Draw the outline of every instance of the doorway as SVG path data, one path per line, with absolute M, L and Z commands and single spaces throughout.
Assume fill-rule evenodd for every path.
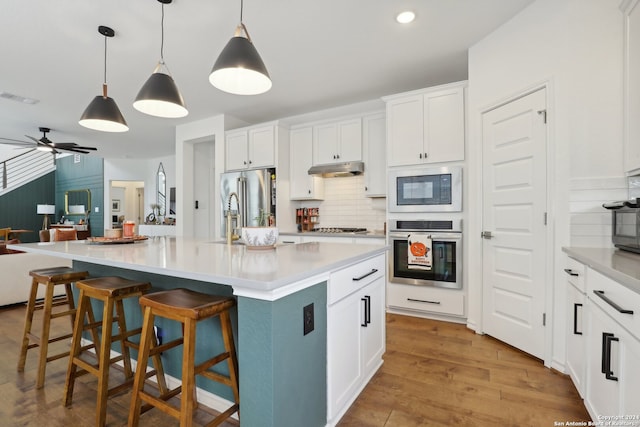
M 547 273 L 547 163 L 546 88 L 542 88 L 506 103 L 482 114 L 483 222 L 483 331 L 490 335 L 543 360 L 545 351 L 545 301 Z
M 124 220 L 134 221 L 138 225 L 144 222 L 144 181 L 133 181 L 113 180 L 110 186 L 110 202 L 111 200 L 109 215 L 111 219 L 111 228 L 121 228 Z

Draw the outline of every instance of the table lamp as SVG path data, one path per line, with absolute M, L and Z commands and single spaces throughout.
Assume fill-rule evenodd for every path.
M 49 213 L 50 214 L 55 214 L 55 205 L 39 204 L 37 206 L 37 214 L 44 215 L 44 217 L 42 229 L 47 231 L 50 227 Z

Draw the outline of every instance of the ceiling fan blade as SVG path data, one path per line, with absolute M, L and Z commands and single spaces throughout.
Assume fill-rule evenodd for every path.
M 3 143 L 7 143 L 12 142 L 19 143 L 27 145 L 33 145 L 31 142 L 27 141 L 18 140 L 9 138 L 0 137 L 0 140 L 8 141 L 10 142 L 1 142 Z
M 14 146 L 18 148 L 35 148 L 35 146 L 33 143 L 23 142 L 3 141 L 0 140 L 0 144 Z
M 75 148 L 59 148 L 62 150 L 72 152 L 80 153 L 85 154 L 89 154 L 89 152 L 87 151 Z

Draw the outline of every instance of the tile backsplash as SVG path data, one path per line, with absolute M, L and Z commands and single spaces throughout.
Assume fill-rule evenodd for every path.
M 294 203 L 294 207 L 319 207 L 319 221 L 315 228 L 326 227 L 359 227 L 371 230 L 383 230 L 386 219 L 386 198 L 370 198 L 365 196 L 365 184 L 363 175 L 349 177 L 323 178 L 325 199 L 321 201 L 307 201 Z

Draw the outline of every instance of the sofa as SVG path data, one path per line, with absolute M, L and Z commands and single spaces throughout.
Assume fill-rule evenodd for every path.
M 29 276 L 29 271 L 34 269 L 58 266 L 72 266 L 72 260 L 44 255 L 10 250 L 5 247 L 4 242 L 0 242 L 0 306 L 10 305 L 27 301 L 30 293 L 31 276 Z M 38 297 L 43 299 L 45 286 L 40 286 Z M 58 286 L 56 290 L 56 294 L 64 294 L 64 286 Z M 10 241 L 9 244 L 14 243 Z

